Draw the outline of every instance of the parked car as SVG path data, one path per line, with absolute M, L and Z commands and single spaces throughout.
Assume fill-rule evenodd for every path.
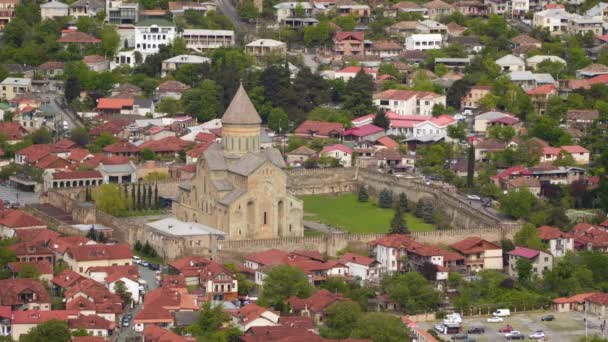
M 494 315 L 492 316 L 505 317 L 510 316 L 510 310 L 508 309 L 499 309 L 492 313 Z
M 525 337 L 521 332 L 517 331 L 512 331 L 510 332 L 505 334 L 505 338 L 508 340 L 524 340 L 525 338 Z
M 484 334 L 485 332 L 485 328 L 483 327 L 471 327 L 473 328 L 469 328 L 467 331 L 468 334 Z
M 513 328 L 509 325 L 508 325 L 504 327 L 499 329 L 498 330 L 499 333 L 508 333 L 513 331 Z
M 553 315 L 546 315 L 541 318 L 541 321 L 553 321 L 555 320 L 555 316 Z
M 475 195 L 467 195 L 466 197 L 470 200 L 481 201 L 481 198 L 479 196 Z
M 124 313 L 123 320 L 128 319 L 128 320 L 132 319 L 132 313 L 126 313 L 125 315 Z
M 141 258 L 137 256 L 133 256 L 132 260 L 134 264 L 140 264 L 142 260 L 141 259 Z
M 125 327 L 129 327 L 131 323 L 131 318 L 124 316 L 122 320 L 122 326 Z
M 455 340 L 466 340 L 468 339 L 468 335 L 466 334 L 455 334 L 457 335 L 453 335 L 451 339 L 454 341 Z
M 144 261 L 141 261 L 140 265 L 143 267 L 149 267 L 150 263 L 148 261 L 142 260 Z
M 151 270 L 156 271 L 160 269 L 160 265 L 159 264 L 151 263 L 150 263 L 148 267 Z
M 502 317 L 494 316 L 495 317 L 488 318 L 487 321 L 489 323 L 500 323 L 504 322 L 504 319 Z
M 536 331 L 536 332 L 530 335 L 529 336 L 530 339 L 544 339 L 545 337 L 545 333 L 542 331 Z

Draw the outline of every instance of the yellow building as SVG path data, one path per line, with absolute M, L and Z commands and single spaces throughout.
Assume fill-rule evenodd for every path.
M 196 174 L 192 180 L 181 185 L 178 200 L 174 205 L 174 211 L 177 218 L 183 221 L 200 223 L 225 232 L 229 239 L 259 239 L 292 236 L 303 236 L 303 227 L 302 222 L 303 206 L 301 201 L 287 192 L 287 177 L 283 169 L 286 165 L 280 152 L 274 148 L 260 149 L 260 136 L 261 120 L 242 85 L 241 85 L 222 118 L 222 142 L 211 145 L 198 159 Z

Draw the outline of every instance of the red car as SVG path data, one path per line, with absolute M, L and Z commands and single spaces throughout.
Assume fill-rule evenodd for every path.
M 498 330 L 499 333 L 508 333 L 514 330 L 513 329 L 510 325 L 508 325 L 504 327 L 499 329 Z

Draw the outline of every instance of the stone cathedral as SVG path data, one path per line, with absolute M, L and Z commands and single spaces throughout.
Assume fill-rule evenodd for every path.
M 262 239 L 282 237 L 303 236 L 303 205 L 301 201 L 287 192 L 287 176 L 283 169 L 286 165 L 281 153 L 275 148 L 260 149 L 260 141 L 261 119 L 241 84 L 222 118 L 222 142 L 212 144 L 198 159 L 195 175 L 192 180 L 181 185 L 177 201 L 174 205 L 174 211 L 177 218 L 183 221 L 200 223 L 225 232 L 228 239 Z

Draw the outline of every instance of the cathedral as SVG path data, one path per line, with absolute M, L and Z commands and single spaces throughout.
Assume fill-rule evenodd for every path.
M 191 181 L 180 185 L 178 198 L 173 208 L 177 219 L 188 222 L 197 222 L 225 232 L 228 239 L 265 239 L 269 238 L 303 236 L 303 205 L 301 201 L 287 192 L 287 176 L 283 169 L 287 166 L 281 154 L 276 148 L 260 149 L 260 141 L 261 119 L 241 84 L 222 118 L 222 141 L 211 145 L 198 159 L 195 175 Z

